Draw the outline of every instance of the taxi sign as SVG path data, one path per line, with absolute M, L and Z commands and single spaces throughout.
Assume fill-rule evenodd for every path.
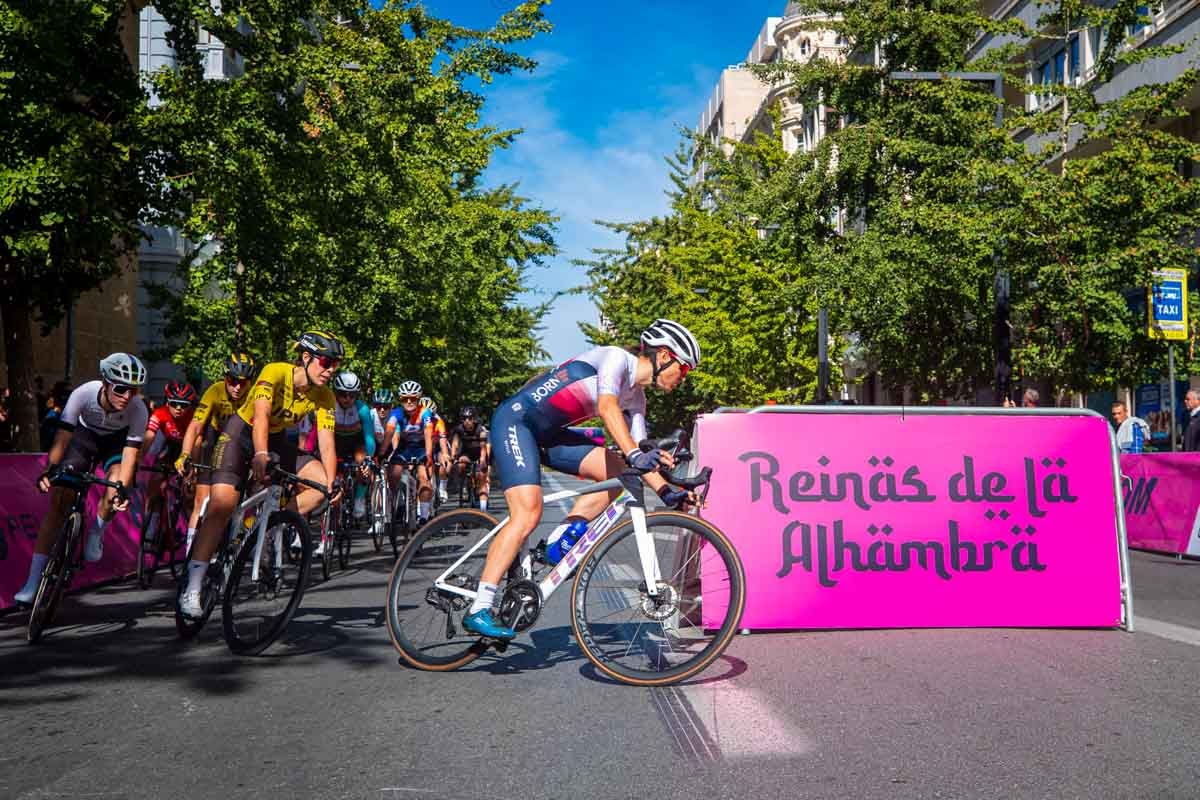
M 1148 335 L 1154 339 L 1177 340 L 1186 340 L 1188 335 L 1187 292 L 1187 271 L 1182 269 L 1160 269 L 1153 272 L 1153 282 L 1147 293 L 1148 321 Z

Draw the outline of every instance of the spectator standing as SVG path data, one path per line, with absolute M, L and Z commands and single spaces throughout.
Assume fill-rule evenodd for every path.
M 1124 402 L 1118 401 L 1112 404 L 1112 416 L 1117 428 L 1116 439 L 1119 452 L 1123 454 L 1137 454 L 1144 453 L 1146 444 L 1150 437 L 1149 425 L 1143 420 L 1135 416 L 1130 415 Z
M 39 429 L 40 439 L 40 450 L 48 452 L 53 442 L 55 433 L 58 429 L 58 421 L 61 417 L 63 408 L 70 393 L 70 387 L 64 381 L 58 381 L 54 385 L 45 402 Z
M 1040 396 L 1038 391 L 1032 388 L 1028 388 L 1023 392 L 1022 407 L 1029 408 L 1037 408 L 1039 405 Z
M 1193 452 L 1200 452 L 1200 390 L 1190 388 L 1185 397 L 1184 403 L 1189 412 L 1189 416 L 1184 434 L 1184 451 Z

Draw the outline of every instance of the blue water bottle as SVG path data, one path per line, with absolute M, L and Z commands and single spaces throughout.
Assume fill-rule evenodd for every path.
M 556 541 L 547 546 L 547 560 L 552 565 L 557 564 L 562 558 L 587 531 L 588 525 L 585 520 L 574 520 Z

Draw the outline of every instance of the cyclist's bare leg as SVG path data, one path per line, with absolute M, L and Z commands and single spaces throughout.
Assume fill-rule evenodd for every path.
M 623 460 L 615 453 L 603 447 L 596 447 L 581 461 L 579 477 L 596 482 L 619 476 L 625 468 Z M 622 489 L 616 489 L 606 493 L 599 493 L 584 495 L 576 499 L 571 510 L 567 516 L 591 520 L 603 511 L 619 494 Z
M 319 506 L 324 497 L 321 493 L 309 488 L 300 487 L 300 491 L 295 495 L 293 503 L 296 509 L 302 516 L 306 516 Z M 323 464 L 317 460 L 308 462 L 298 473 L 299 477 L 326 486 L 326 474 Z
M 193 507 L 189 518 L 188 527 L 192 529 L 196 528 L 199 521 L 199 516 L 205 500 L 210 494 L 210 486 L 197 483 L 195 486 L 195 491 Z
M 215 483 L 211 486 L 209 507 L 195 540 L 191 559 L 206 564 L 216 551 L 221 539 L 239 499 L 239 493 L 236 487 L 222 483 Z
M 33 552 L 42 555 L 48 555 L 56 539 L 63 521 L 75 498 L 76 492 L 65 487 L 55 486 L 50 489 L 50 508 L 42 520 Z
M 499 530 L 489 547 L 484 566 L 480 579 L 481 583 L 498 584 L 520 551 L 525 541 L 541 520 L 543 505 L 541 488 L 538 484 L 512 487 L 504 492 L 510 515 L 509 521 Z
M 427 502 L 431 500 L 433 491 L 430 479 L 430 471 L 429 466 L 423 463 L 418 466 L 417 474 L 419 483 L 418 496 L 418 501 Z

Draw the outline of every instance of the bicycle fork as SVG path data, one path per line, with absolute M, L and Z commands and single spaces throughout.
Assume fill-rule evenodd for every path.
M 275 485 L 266 490 L 267 495 L 259 510 L 259 514 L 255 524 L 255 530 L 257 534 L 251 575 L 252 581 L 257 582 L 259 579 L 262 555 L 268 529 L 270 510 L 279 507 L 282 490 Z M 275 534 L 274 566 L 277 570 L 282 568 L 282 549 L 283 526 L 279 527 Z

